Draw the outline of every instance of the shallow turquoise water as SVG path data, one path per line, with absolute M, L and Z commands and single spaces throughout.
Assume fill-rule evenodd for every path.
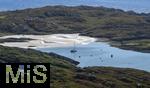
M 77 47 L 76 48 L 78 52 L 74 53 L 74 54 L 69 51 L 73 48 L 72 47 L 54 48 L 47 48 L 37 49 L 46 52 L 52 52 L 68 57 L 80 62 L 81 63 L 77 66 L 83 67 L 94 66 L 109 66 L 118 67 L 133 68 L 138 69 L 145 70 L 150 72 L 150 53 L 143 53 L 127 50 L 123 50 L 118 48 L 112 47 L 105 43 L 90 43 L 92 44 L 84 45 L 77 45 Z

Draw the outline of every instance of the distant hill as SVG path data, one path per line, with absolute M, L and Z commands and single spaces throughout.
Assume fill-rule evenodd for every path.
M 93 36 L 99 37 L 103 37 L 114 38 L 123 36 L 130 37 L 148 37 L 149 39 L 150 27 L 150 15 L 146 14 L 137 14 L 131 11 L 127 12 L 121 11 L 123 10 L 109 8 L 101 7 L 80 6 L 75 7 L 59 6 L 47 6 L 47 7 L 32 9 L 19 10 L 15 11 L 3 12 L 0 13 L 0 32 L 3 33 L 25 34 L 42 34 L 63 33 L 72 33 L 77 32 L 82 33 Z

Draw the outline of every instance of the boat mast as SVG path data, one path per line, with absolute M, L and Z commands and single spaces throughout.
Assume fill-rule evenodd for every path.
M 75 36 L 73 47 L 73 49 L 69 52 L 73 53 L 77 52 L 75 44 L 76 41 L 75 40 L 78 36 L 79 35 Z
M 74 42 L 74 46 L 73 50 L 75 50 L 75 40 Z

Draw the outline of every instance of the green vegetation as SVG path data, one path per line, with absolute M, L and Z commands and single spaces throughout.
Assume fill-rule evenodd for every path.
M 7 18 L 5 17 L 7 16 L 0 16 L 0 20 L 3 19 Z
M 138 51 L 145 52 L 150 52 L 150 39 L 134 39 L 132 40 L 128 40 L 118 41 L 120 42 L 117 41 L 113 42 L 115 41 L 111 42 L 112 47 L 113 46 L 119 47 L 125 49 Z
M 80 6 L 75 7 L 59 6 L 48 6 L 46 7 L 34 9 L 29 9 L 13 11 L 4 12 L 0 12 L 0 36 L 2 36 L 6 34 L 43 34 L 64 33 L 80 33 L 83 35 L 94 36 L 92 37 L 108 38 L 113 41 L 117 41 L 119 43 L 124 40 L 129 42 L 131 42 L 127 40 L 141 39 L 145 39 L 150 40 L 150 14 L 138 14 L 131 11 L 126 12 L 121 10 L 109 8 L 101 7 Z M 138 46 L 140 47 L 135 47 L 134 51 L 135 50 L 142 50 L 143 48 L 144 47 Z M 149 47 L 145 47 L 144 49 L 147 49 L 148 52 Z M 149 46 L 149 41 L 148 44 Z
M 150 74 L 149 72 L 141 71 L 133 69 L 118 68 L 104 67 L 94 67 L 80 68 L 75 66 L 74 63 L 73 63 L 69 61 L 65 58 L 57 58 L 61 56 L 59 56 L 52 54 L 43 53 L 35 50 L 27 49 L 13 48 L 0 46 L 0 62 L 3 63 L 15 63 L 20 62 L 27 63 L 36 63 L 34 62 L 41 63 L 51 63 L 50 68 L 51 68 L 50 72 L 51 80 L 50 78 L 51 88 L 129 88 L 130 85 L 130 88 L 149 88 L 150 84 L 149 82 L 150 80 Z
M 35 50 L 27 49 L 13 48 L 0 46 L 0 63 L 18 63 L 22 62 L 23 63 L 28 63 L 26 62 L 31 63 L 36 63 L 34 62 L 39 63 L 51 63 L 52 65 L 65 67 L 68 68 L 72 67 L 72 63 L 71 65 L 68 61 L 58 58 L 56 57 L 58 56 L 50 56 L 49 54 L 41 52 Z

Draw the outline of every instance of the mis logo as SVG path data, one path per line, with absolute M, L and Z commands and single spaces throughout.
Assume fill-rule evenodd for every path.
M 15 63 L 11 64 L 1 64 L 0 67 L 0 75 L 2 76 L 0 80 L 0 87 L 1 85 L 5 87 L 6 88 L 15 87 L 28 88 L 26 87 L 31 88 L 50 88 L 50 64 L 36 63 L 31 63 L 29 64 L 25 63 L 26 64 L 21 63 L 13 64 Z M 5 71 L 5 75 L 4 73 Z

